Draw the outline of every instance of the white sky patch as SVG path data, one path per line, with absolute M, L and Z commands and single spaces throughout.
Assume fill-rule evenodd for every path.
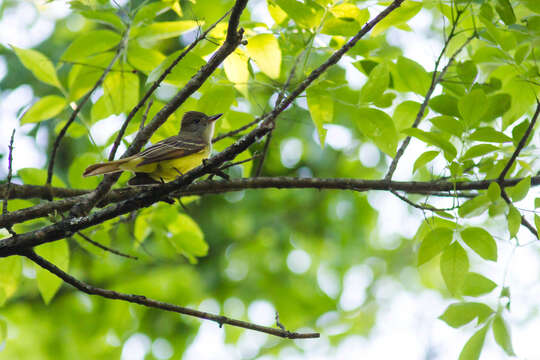
M 151 345 L 151 341 L 149 337 L 141 333 L 135 333 L 127 339 L 123 346 L 121 356 L 121 360 L 144 360 L 145 356 L 149 352 Z
M 361 162 L 363 166 L 370 168 L 376 167 L 380 160 L 380 152 L 378 148 L 373 144 L 368 142 L 362 144 L 359 149 L 358 155 Z
M 245 306 L 242 300 L 238 298 L 234 297 L 230 297 L 225 300 L 223 308 L 224 308 L 224 314 L 227 316 L 235 318 L 239 318 L 243 316 L 245 311 Z
M 336 150 L 342 150 L 350 146 L 352 142 L 352 135 L 350 130 L 343 126 L 331 124 L 328 124 L 324 126 L 327 130 L 326 140 L 326 144 L 327 144 Z
M 275 322 L 275 309 L 273 305 L 269 302 L 265 300 L 254 300 L 248 307 L 248 318 L 253 322 L 265 326 L 272 326 Z
M 306 272 L 309 268 L 311 264 L 311 258 L 309 254 L 303 250 L 299 249 L 294 249 L 296 250 L 291 251 L 287 257 L 287 264 L 289 269 L 293 272 L 297 274 L 302 274 Z
M 341 287 L 340 285 L 341 283 L 339 273 L 335 270 L 324 264 L 321 264 L 318 269 L 317 274 L 317 280 L 319 288 L 329 296 L 335 298 L 339 293 Z
M 125 119 L 125 115 L 112 115 L 95 123 L 90 129 L 90 132 L 97 145 L 103 146 L 111 136 L 113 134 L 121 127 Z
M 282 141 L 280 145 L 280 155 L 282 164 L 287 168 L 291 168 L 295 167 L 297 163 L 301 160 L 303 152 L 303 143 L 299 139 L 295 138 L 289 138 Z
M 275 23 L 268 10 L 266 0 L 257 0 L 255 1 L 249 1 L 247 6 L 251 14 L 251 18 L 253 21 L 265 23 L 270 29 Z
M 166 360 L 170 358 L 171 358 L 174 353 L 173 347 L 171 345 L 168 340 L 167 340 L 163 338 L 157 338 L 152 344 L 152 355 L 158 359 L 161 360 Z
M 210 298 L 203 300 L 200 304 L 198 308 L 201 312 L 202 311 L 213 313 L 220 313 L 220 306 L 219 302 L 214 299 Z
M 355 265 L 346 272 L 343 282 L 343 291 L 339 302 L 342 309 L 346 311 L 351 311 L 362 305 L 366 298 L 366 289 L 371 283 L 373 279 L 373 273 L 370 267 L 366 265 Z

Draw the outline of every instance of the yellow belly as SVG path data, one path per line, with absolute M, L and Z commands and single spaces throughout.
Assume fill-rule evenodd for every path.
M 154 163 L 140 166 L 136 166 L 144 160 L 141 158 L 136 158 L 119 166 L 123 170 L 134 172 L 139 172 L 146 173 L 156 181 L 171 181 L 192 169 L 202 164 L 202 160 L 207 158 L 209 154 L 209 151 L 201 151 L 201 152 L 189 155 L 181 158 L 161 161 Z

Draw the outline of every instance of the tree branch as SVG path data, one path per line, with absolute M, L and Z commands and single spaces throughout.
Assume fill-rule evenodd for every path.
M 97 242 L 93 240 L 82 232 L 77 232 L 77 233 L 82 239 L 95 246 L 103 250 L 119 256 L 128 258 L 136 260 L 138 260 L 138 256 L 129 255 L 101 244 L 101 243 Z
M 141 295 L 129 294 L 114 291 L 96 287 L 79 280 L 65 272 L 50 262 L 35 253 L 32 249 L 28 249 L 21 254 L 29 259 L 44 269 L 52 273 L 79 290 L 90 295 L 95 295 L 114 300 L 120 300 L 152 308 L 168 311 L 212 321 L 218 323 L 220 327 L 224 324 L 265 333 L 267 334 L 290 339 L 297 339 L 316 338 L 320 337 L 320 333 L 302 333 L 290 332 L 285 330 L 258 325 L 248 322 L 234 319 L 223 316 L 184 307 L 151 299 Z
M 520 140 L 514 152 L 506 165 L 502 171 L 499 176 L 499 180 L 503 180 L 509 171 L 515 161 L 524 147 L 534 127 L 540 113 L 540 102 L 537 98 L 537 105 L 536 110 L 526 131 L 522 138 Z
M 6 190 L 3 202 L 2 212 L 2 216 L 7 215 L 8 213 L 8 203 L 11 184 L 12 176 L 12 172 L 13 150 L 13 146 L 14 138 L 16 130 L 13 129 L 10 140 L 9 148 L 8 161 L 8 172 L 7 179 Z M 12 229 L 11 225 L 5 227 L 12 236 L 16 236 L 16 234 Z

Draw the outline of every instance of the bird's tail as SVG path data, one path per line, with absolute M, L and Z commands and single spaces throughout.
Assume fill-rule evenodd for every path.
M 123 164 L 128 162 L 134 158 L 132 157 L 122 159 L 118 160 L 109 162 L 93 164 L 86 168 L 83 174 L 84 177 L 93 176 L 118 172 L 124 171 L 120 166 Z

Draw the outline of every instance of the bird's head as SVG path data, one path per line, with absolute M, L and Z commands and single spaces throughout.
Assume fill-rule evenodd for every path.
M 201 112 L 193 111 L 189 111 L 184 114 L 182 120 L 181 129 L 181 133 L 191 133 L 198 136 L 202 136 L 206 138 L 212 136 L 214 122 L 224 114 L 220 114 L 209 116 Z

